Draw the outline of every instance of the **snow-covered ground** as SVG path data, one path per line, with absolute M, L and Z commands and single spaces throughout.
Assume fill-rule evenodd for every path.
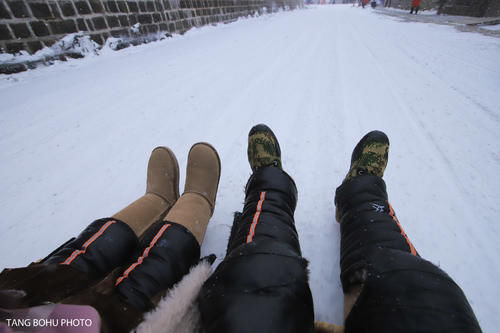
M 311 280 L 317 320 L 342 323 L 342 294 L 339 279 L 339 226 L 334 220 L 334 192 L 346 173 L 354 144 L 370 129 L 384 130 L 391 139 L 390 161 L 385 176 L 391 201 L 405 230 L 422 256 L 446 270 L 465 291 L 485 332 L 496 332 L 500 324 L 498 313 L 500 233 L 499 215 L 500 189 L 500 39 L 460 32 L 447 26 L 402 22 L 367 9 L 336 5 L 316 7 L 241 20 L 233 24 L 197 29 L 164 41 L 72 61 L 11 76 L 0 76 L 0 214 L 1 218 L 0 267 L 20 266 L 42 257 L 97 218 L 111 215 L 144 193 L 146 164 L 151 150 L 158 145 L 169 145 L 176 153 L 183 171 L 190 146 L 197 141 L 208 141 L 218 149 L 223 166 L 216 210 L 208 229 L 202 251 L 223 257 L 234 211 L 241 209 L 244 198 L 243 189 L 250 172 L 246 157 L 247 134 L 252 125 L 262 122 L 274 129 L 282 146 L 284 168 L 295 178 L 299 190 L 296 223 L 305 257 L 310 260 Z
M 481 26 L 482 30 L 483 29 L 494 31 L 500 31 L 500 24 L 495 24 L 497 25 L 489 25 Z

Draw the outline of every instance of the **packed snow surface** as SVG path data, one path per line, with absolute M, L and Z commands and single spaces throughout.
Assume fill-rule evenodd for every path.
M 490 25 L 481 26 L 482 30 L 483 29 L 494 31 L 500 31 L 500 24 L 496 24 L 498 25 L 494 25 L 488 26 Z
M 222 160 L 222 174 L 215 213 L 209 225 L 202 251 L 223 258 L 234 211 L 242 209 L 244 186 L 251 172 L 246 159 L 247 132 L 256 123 L 266 123 L 275 131 L 282 148 L 284 169 L 294 177 L 300 193 L 295 217 L 304 255 L 310 262 L 310 275 L 317 319 L 341 324 L 343 303 L 339 274 L 339 226 L 334 219 L 334 192 L 346 173 L 354 145 L 367 132 L 376 128 L 385 131 L 391 140 L 390 158 L 385 178 L 391 202 L 407 234 L 423 257 L 445 269 L 465 291 L 485 332 L 496 332 L 500 324 L 498 313 L 500 233 L 500 96 L 500 40 L 478 34 L 459 32 L 448 26 L 401 22 L 368 9 L 340 6 L 316 7 L 240 20 L 236 23 L 198 29 L 164 41 L 58 64 L 0 79 L 0 165 L 1 267 L 21 266 L 42 257 L 97 218 L 111 215 L 144 193 L 148 155 L 155 146 L 166 145 L 174 150 L 184 171 L 189 146 L 198 141 L 208 141 L 216 147 Z

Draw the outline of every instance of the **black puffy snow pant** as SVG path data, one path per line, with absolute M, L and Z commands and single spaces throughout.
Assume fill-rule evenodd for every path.
M 112 332 L 126 332 L 131 330 L 141 321 L 143 313 L 150 310 L 153 306 L 152 300 L 161 297 L 164 292 L 178 282 L 200 258 L 200 247 L 194 236 L 183 226 L 172 222 L 160 221 L 153 224 L 139 239 L 128 225 L 121 221 L 111 218 L 95 220 L 81 234 L 62 245 L 41 262 L 24 268 L 5 269 L 0 275 L 0 308 L 17 308 L 41 305 L 46 302 L 91 305 L 98 311 L 103 321 L 103 331 Z M 10 298 L 2 297 L 13 293 L 7 290 L 22 290 L 21 297 Z
M 353 286 L 362 285 L 361 292 L 345 322 L 345 332 L 396 333 L 429 332 L 481 332 L 478 322 L 462 290 L 444 271 L 420 257 L 399 223 L 393 209 L 388 201 L 385 182 L 381 178 L 371 175 L 354 177 L 337 188 L 335 201 L 341 217 L 341 280 L 344 292 L 349 292 Z
M 277 167 L 271 166 L 258 169 L 247 182 L 245 205 L 242 213 L 236 213 L 227 249 L 226 257 L 213 274 L 205 283 L 199 297 L 199 302 L 202 324 L 205 333 L 227 332 L 236 333 L 250 332 L 269 333 L 305 333 L 313 331 L 314 321 L 312 298 L 308 283 L 307 262 L 301 256 L 301 252 L 293 217 L 297 199 L 297 189 L 290 176 Z

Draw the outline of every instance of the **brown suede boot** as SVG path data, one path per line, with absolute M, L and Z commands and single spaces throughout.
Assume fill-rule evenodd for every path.
M 165 220 L 178 223 L 184 226 L 191 231 L 201 246 L 209 220 L 212 215 L 214 210 L 221 169 L 221 165 L 219 157 L 215 149 L 207 143 L 196 143 L 190 150 L 188 157 L 186 176 L 186 181 L 183 195 L 177 201 L 165 218 Z
M 179 197 L 179 168 L 177 160 L 173 152 L 168 147 L 157 147 L 152 152 L 148 164 L 146 194 L 113 216 L 113 217 L 127 223 L 139 237 L 152 223 L 161 219 L 176 201 Z

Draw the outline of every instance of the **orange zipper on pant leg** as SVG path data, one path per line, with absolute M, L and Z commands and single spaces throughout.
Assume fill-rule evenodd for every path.
M 260 199 L 257 205 L 257 209 L 255 214 L 254 215 L 252 223 L 247 238 L 247 243 L 251 242 L 253 241 L 253 237 L 255 233 L 255 229 L 257 225 L 262 209 L 262 206 L 265 199 L 266 194 L 265 190 L 264 192 L 261 192 Z

